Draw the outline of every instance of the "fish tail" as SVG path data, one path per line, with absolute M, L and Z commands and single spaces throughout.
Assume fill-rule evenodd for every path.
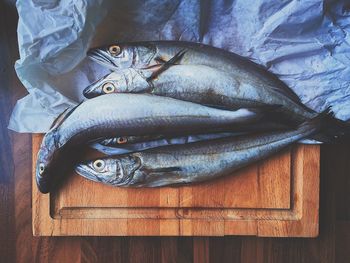
M 306 129 L 312 131 L 309 137 L 315 140 L 326 143 L 330 143 L 335 141 L 346 134 L 350 132 L 350 124 L 344 121 L 335 118 L 334 114 L 330 107 L 329 107 L 314 118 L 301 124 L 300 128 L 301 130 Z

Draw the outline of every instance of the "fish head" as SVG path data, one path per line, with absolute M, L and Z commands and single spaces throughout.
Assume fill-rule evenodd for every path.
M 113 93 L 120 93 L 127 92 L 128 86 L 125 74 L 122 69 L 122 71 L 118 72 L 113 72 L 107 75 L 93 83 L 86 88 L 84 89 L 83 94 L 86 98 L 93 98 L 101 95 Z
M 138 70 L 131 68 L 126 69 L 122 69 L 108 74 L 102 78 L 93 83 L 83 90 L 83 95 L 87 98 L 93 98 L 102 95 L 112 93 L 136 93 L 143 92 L 150 88 L 149 82 L 147 80 L 148 75 L 145 73 L 152 74 L 145 70 Z
M 82 176 L 92 181 L 101 182 L 105 184 L 117 186 L 126 185 L 133 177 L 135 171 L 140 167 L 141 163 L 139 158 L 136 158 L 131 155 L 125 155 L 127 156 L 115 157 L 111 158 L 111 157 L 92 160 L 80 163 L 75 168 L 76 172 Z
M 143 68 L 148 67 L 151 62 L 154 58 L 157 50 L 155 46 L 151 44 L 142 43 L 136 44 L 131 43 L 127 44 L 121 44 L 117 43 L 111 45 L 93 49 L 88 51 L 87 55 L 92 59 L 101 64 L 113 70 L 125 68 Z
M 42 193 L 47 193 L 50 191 L 52 179 L 51 177 L 52 163 L 53 162 L 56 150 L 55 137 L 55 132 L 51 130 L 44 136 L 43 141 L 37 155 L 36 175 L 36 179 L 37 185 L 39 189 Z

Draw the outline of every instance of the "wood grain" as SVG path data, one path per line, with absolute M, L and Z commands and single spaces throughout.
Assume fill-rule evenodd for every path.
M 161 262 L 163 263 L 174 262 L 172 263 L 182 262 L 186 263 L 193 262 L 193 243 L 191 238 L 177 237 L 178 238 L 170 237 L 162 237 L 164 238 L 160 238 L 161 244 Z
M 120 188 L 103 185 L 82 178 L 73 173 L 64 184 L 62 188 L 51 196 L 50 200 L 54 200 L 53 216 L 64 208 L 71 207 L 77 207 L 81 208 L 90 207 L 111 207 L 115 208 L 130 207 L 153 207 L 164 208 L 177 207 L 181 208 L 190 207 L 198 207 L 215 208 L 219 207 L 232 208 L 276 208 L 285 209 L 290 208 L 290 152 L 285 152 L 280 155 L 272 158 L 259 165 L 253 165 L 243 170 L 238 172 L 233 176 L 219 179 L 194 186 L 176 187 L 148 188 Z M 36 149 L 38 148 L 41 137 L 35 134 L 33 144 L 33 155 L 36 155 Z
M 209 246 L 197 246 L 196 253 L 209 254 L 210 262 L 270 263 L 271 255 L 278 255 L 279 262 L 332 263 L 350 262 L 350 243 L 348 239 L 349 228 L 348 203 L 350 196 L 349 186 L 350 174 L 348 156 L 350 156 L 350 140 L 346 140 L 337 145 L 325 145 L 321 147 L 320 217 L 320 235 L 316 238 L 293 238 L 283 239 L 251 237 L 238 237 L 234 238 L 226 237 L 204 238 L 209 240 Z M 10 137 L 13 145 L 24 150 L 20 152 L 13 152 L 15 174 L 0 174 L 10 180 L 0 184 L 0 262 L 61 262 L 61 255 L 58 250 L 64 254 L 62 247 L 73 239 L 80 243 L 80 249 L 75 247 L 75 253 L 81 254 L 80 262 L 123 262 L 134 261 L 139 255 L 130 254 L 129 245 L 139 238 L 111 237 L 60 237 L 61 242 L 54 244 L 55 238 L 39 237 L 33 237 L 31 227 L 31 178 L 27 176 L 31 171 L 31 139 L 29 135 L 19 134 L 14 137 Z M 14 62 L 18 58 L 16 28 L 18 18 L 14 7 L 15 1 L 5 0 L 0 3 L 0 20 L 5 19 L 5 23 L 0 23 L 0 54 L 5 46 L 10 47 L 10 61 L 0 58 L 0 68 L 7 70 L 5 75 L 11 80 L 6 83 L 0 82 L 0 94 L 4 99 L 1 104 L 6 100 L 6 112 L 11 112 L 14 102 L 25 95 L 25 90 L 16 77 L 13 67 Z M 161 257 L 159 262 L 199 262 L 193 260 L 193 253 L 194 245 L 201 242 L 202 238 L 182 237 L 162 237 L 154 249 L 161 251 Z M 6 123 L 9 116 L 0 115 L 1 129 L 6 128 L 0 132 L 7 132 Z M 222 253 L 221 242 L 225 243 L 226 251 L 234 251 L 216 259 L 214 255 Z M 137 245 L 142 247 L 144 242 L 150 242 L 151 238 L 141 238 Z M 15 208 L 19 205 L 25 212 L 15 215 Z M 0 150 L 1 158 L 9 158 L 8 153 Z M 149 258 L 150 251 L 140 250 L 146 253 L 145 258 Z M 7 105 L 7 101 L 12 101 L 11 105 Z M 137 253 L 138 248 L 131 250 Z M 103 32 L 103 28 L 99 28 L 99 32 Z M 1 33 L 6 33 L 5 39 Z M 284 245 L 277 245 L 282 241 Z M 105 37 L 110 39 L 111 35 Z
M 68 178 L 56 192 L 46 195 L 39 193 L 35 184 L 35 176 L 34 171 L 36 160 L 36 155 L 42 139 L 42 135 L 34 135 L 32 140 L 33 154 L 33 230 L 35 235 L 105 235 L 140 236 L 150 235 L 163 236 L 183 236 L 194 235 L 201 236 L 246 235 L 269 236 L 316 236 L 318 232 L 319 168 L 319 146 L 306 146 L 300 145 L 284 151 L 260 163 L 254 164 L 231 175 L 217 180 L 195 185 L 176 187 L 166 187 L 153 189 L 145 188 L 125 188 L 111 187 L 87 180 L 73 173 Z
M 199 262 L 208 263 L 209 261 L 209 238 L 201 238 L 195 237 L 194 239 L 193 254 L 194 262 Z

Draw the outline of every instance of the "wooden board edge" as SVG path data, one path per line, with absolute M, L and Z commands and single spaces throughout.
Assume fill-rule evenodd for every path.
M 40 193 L 37 187 L 35 177 L 35 172 L 36 162 L 37 156 L 32 154 L 32 175 L 33 173 L 32 180 L 32 228 L 33 236 L 52 236 L 53 229 L 55 225 L 55 221 L 51 218 L 49 208 L 50 210 L 50 198 L 49 194 L 44 194 Z M 42 135 L 40 134 L 32 134 L 32 151 L 37 153 L 39 145 L 38 142 Z
M 296 220 L 287 220 L 283 221 L 271 220 L 259 220 L 255 221 L 235 220 L 217 220 L 208 222 L 207 220 L 177 219 L 167 219 L 161 220 L 158 226 L 152 227 L 159 220 L 139 219 L 134 225 L 132 220 L 121 220 L 119 219 L 109 220 L 108 224 L 100 219 L 96 220 L 90 219 L 78 221 L 82 229 L 69 229 L 69 222 L 72 220 L 55 220 L 50 217 L 50 210 L 49 194 L 44 195 L 39 192 L 36 186 L 35 180 L 32 180 L 32 203 L 32 215 L 33 235 L 36 236 L 214 236 L 237 235 L 248 235 L 266 237 L 317 237 L 319 232 L 318 216 L 319 204 L 319 172 L 320 166 L 319 162 L 320 154 L 320 150 L 318 145 L 300 147 L 304 154 L 305 159 L 303 165 L 307 169 L 298 172 L 307 173 L 307 176 L 302 176 L 303 196 L 298 198 L 303 199 L 302 204 L 301 217 Z M 88 227 L 83 227 L 90 225 L 96 227 L 101 224 L 104 228 L 106 232 L 97 234 L 87 231 Z M 151 227 L 143 233 L 133 232 L 143 220 Z M 35 134 L 32 141 L 33 152 L 37 152 L 39 134 Z M 208 224 L 212 232 L 204 232 L 197 230 L 203 227 L 207 230 Z M 33 155 L 33 174 L 37 157 Z M 235 225 L 234 230 L 227 231 L 229 225 Z M 268 227 L 275 231 L 267 231 Z M 315 191 L 310 191 L 311 186 Z
M 296 176 L 302 178 L 302 196 L 300 197 L 302 201 L 300 209 L 302 210 L 296 209 L 295 213 L 300 214 L 300 218 L 297 220 L 291 220 L 283 221 L 271 220 L 267 221 L 263 220 L 259 220 L 258 227 L 258 236 L 263 237 L 317 237 L 319 234 L 319 201 L 320 179 L 320 145 L 303 145 L 297 150 L 302 153 L 298 155 L 302 160 L 295 169 Z

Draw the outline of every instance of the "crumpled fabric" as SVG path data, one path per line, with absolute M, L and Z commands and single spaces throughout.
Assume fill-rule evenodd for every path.
M 249 58 L 259 64 L 263 65 L 287 84 L 301 98 L 302 102 L 318 112 L 331 105 L 336 117 L 345 120 L 350 120 L 350 5 L 349 1 L 293 0 L 255 0 L 254 4 L 246 0 L 202 0 L 162 0 L 97 1 L 87 0 L 75 1 L 71 0 L 53 1 L 43 0 L 16 1 L 19 15 L 18 34 L 20 57 L 15 66 L 19 78 L 30 94 L 18 101 L 13 111 L 9 125 L 10 129 L 20 132 L 46 132 L 57 115 L 67 107 L 75 105 L 83 100 L 82 91 L 90 83 L 106 74 L 110 71 L 85 57 L 88 48 L 119 41 L 164 40 L 182 40 L 200 42 L 228 50 Z

